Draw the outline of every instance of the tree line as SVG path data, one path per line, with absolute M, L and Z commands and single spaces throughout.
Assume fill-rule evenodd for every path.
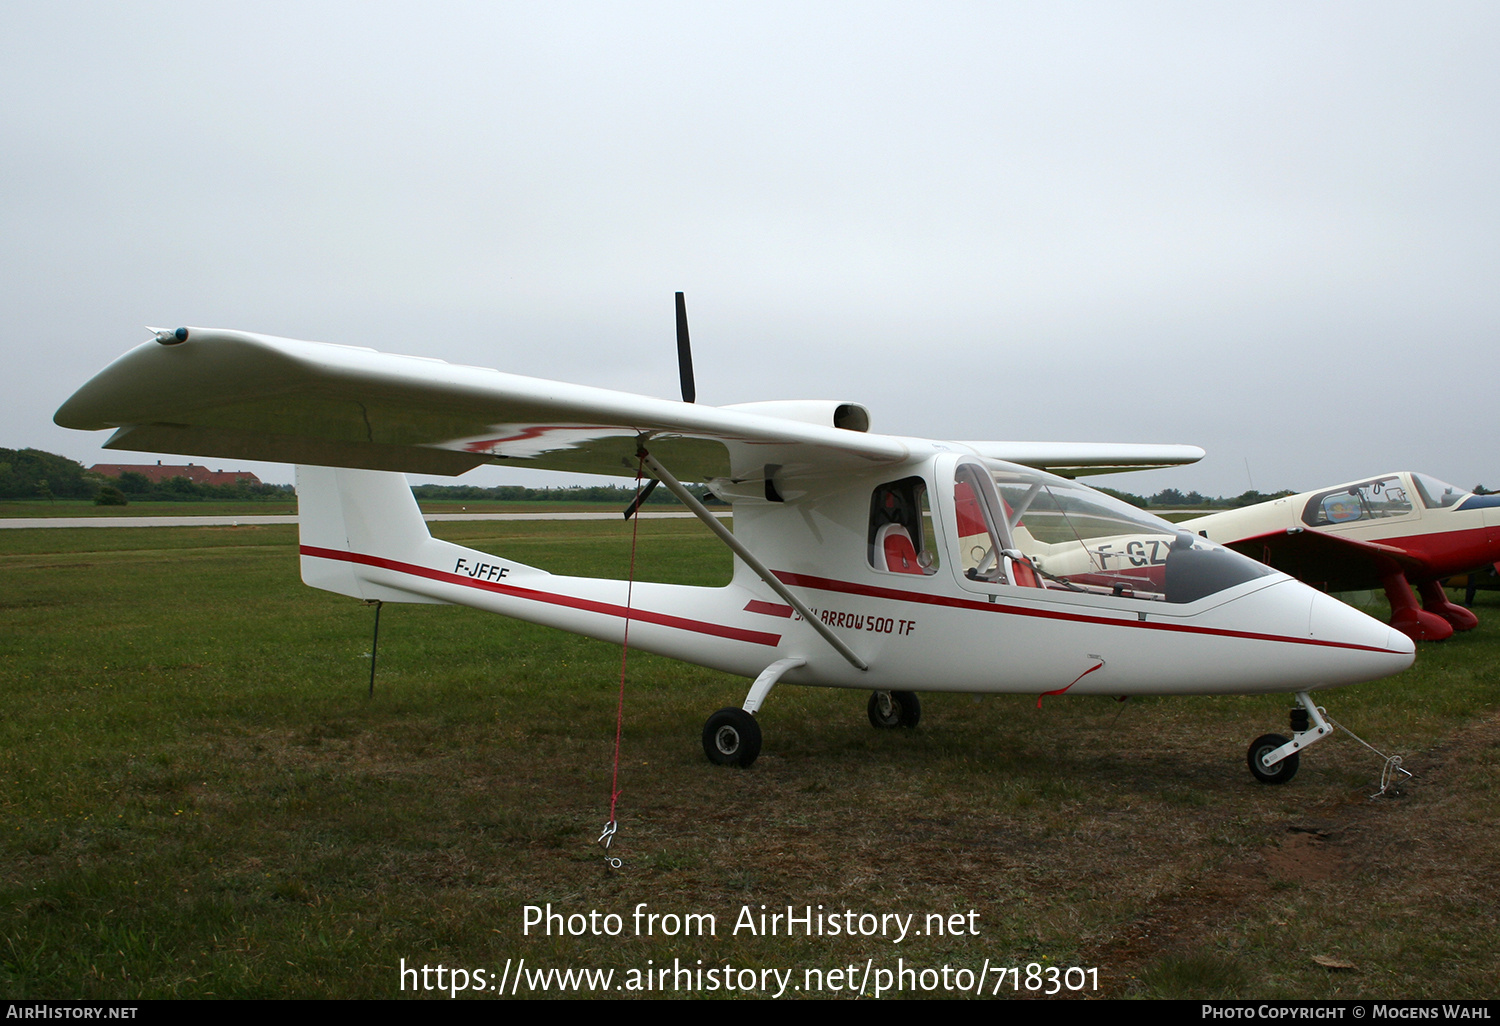
M 91 499 L 99 505 L 124 505 L 131 501 L 204 501 L 208 500 L 271 501 L 291 498 L 293 486 L 240 482 L 223 485 L 201 484 L 180 476 L 156 484 L 140 473 L 126 472 L 117 479 L 93 473 L 75 460 L 36 449 L 0 449 L 0 499 Z
M 1227 509 L 1244 507 L 1296 494 L 1290 490 L 1283 490 L 1271 493 L 1263 493 L 1256 490 L 1249 490 L 1236 496 L 1226 497 L 1207 497 L 1196 491 L 1185 493 L 1173 488 L 1164 489 L 1150 496 L 1142 496 L 1106 487 L 1094 486 L 1098 490 L 1142 509 Z
M 293 485 L 238 482 L 221 485 L 202 484 L 181 476 L 154 483 L 142 473 L 128 471 L 115 478 L 93 473 L 75 460 L 39 450 L 0 448 L 0 499 L 91 499 L 98 505 L 124 505 L 136 501 L 284 501 L 295 498 Z M 589 502 L 628 505 L 635 496 L 634 486 L 609 485 L 533 488 L 518 486 L 424 485 L 412 487 L 417 498 L 442 501 L 559 502 Z M 669 491 L 660 487 L 646 500 L 649 505 L 681 505 Z
M 112 483 L 101 486 L 101 492 L 114 487 L 129 501 L 202 501 L 209 500 L 258 501 L 284 501 L 294 496 L 294 486 L 287 484 L 250 483 L 243 480 L 221 485 L 198 483 L 184 477 L 174 477 L 155 484 L 143 474 L 125 471 L 116 479 L 103 479 Z M 96 497 L 95 502 L 102 505 L 113 504 Z
M 140 473 L 126 471 L 117 480 L 95 474 L 76 461 L 40 450 L 0 448 L 0 499 L 35 498 L 92 499 L 100 505 L 124 505 L 131 501 L 202 501 L 207 500 L 284 501 L 293 496 L 294 486 L 244 482 L 222 485 L 201 484 L 180 476 L 156 484 Z M 508 485 L 490 487 L 422 484 L 412 488 L 419 501 L 585 502 L 627 505 L 635 497 L 634 485 L 602 485 L 532 488 Z M 1194 490 L 1186 493 L 1169 487 L 1147 497 L 1107 487 L 1095 488 L 1141 509 L 1227 509 L 1247 506 L 1295 494 L 1292 490 L 1263 493 L 1252 489 L 1235 496 L 1207 497 Z M 681 505 L 666 488 L 657 488 L 645 501 L 651 505 Z M 1473 489 L 1476 494 L 1490 493 L 1481 483 Z

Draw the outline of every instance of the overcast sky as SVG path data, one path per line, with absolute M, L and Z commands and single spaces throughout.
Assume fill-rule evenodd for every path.
M 101 451 L 103 438 L 54 427 L 55 407 L 107 362 L 147 337 L 142 325 L 226 327 L 382 349 L 675 398 L 673 291 L 687 292 L 700 403 L 789 398 L 856 399 L 872 408 L 873 430 L 933 437 L 1195 443 L 1210 454 L 1194 468 L 1094 480 L 1139 491 L 1307 489 L 1392 469 L 1420 469 L 1459 485 L 1499 487 L 1500 241 L 1500 3 L 1266 3 L 747 4 L 8 3 L 0 7 L 0 305 L 4 369 L 0 445 L 57 451 L 87 463 L 145 459 Z M 466 478 L 487 484 L 535 479 L 489 468 Z M 288 482 L 291 469 L 236 463 Z

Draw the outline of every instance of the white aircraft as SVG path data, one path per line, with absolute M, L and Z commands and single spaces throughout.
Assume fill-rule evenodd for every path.
M 1332 732 L 1309 692 L 1388 676 L 1411 665 L 1415 646 L 1406 636 L 1276 571 L 1060 476 L 1189 463 L 1203 456 L 1194 446 L 940 441 L 872 434 L 864 406 L 836 401 L 761 402 L 716 408 L 694 405 L 681 298 L 678 313 L 684 403 L 355 348 L 198 327 L 162 331 L 100 372 L 57 411 L 57 424 L 85 430 L 115 428 L 106 448 L 296 462 L 303 581 L 366 601 L 462 604 L 620 644 L 628 618 L 631 646 L 754 679 L 744 703 L 711 714 L 701 735 L 711 761 L 748 767 L 762 746 L 755 714 L 777 682 L 870 690 L 868 717 L 877 728 L 916 725 L 921 691 L 1099 695 L 1295 693 L 1291 738 L 1266 734 L 1250 745 L 1249 768 L 1264 783 L 1291 779 L 1302 748 Z M 402 472 L 455 475 L 485 463 L 649 478 L 666 486 L 735 552 L 733 580 L 720 589 L 563 576 L 431 537 Z M 731 534 L 680 481 L 697 481 L 734 509 Z

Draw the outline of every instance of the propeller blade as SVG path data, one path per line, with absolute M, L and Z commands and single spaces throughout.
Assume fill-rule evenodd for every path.
M 660 482 L 656 479 L 650 479 L 633 500 L 624 512 L 624 519 L 629 520 L 652 493 Z
M 684 293 L 676 292 L 676 317 L 677 341 L 681 387 L 683 401 L 687 403 L 695 403 L 695 388 Z

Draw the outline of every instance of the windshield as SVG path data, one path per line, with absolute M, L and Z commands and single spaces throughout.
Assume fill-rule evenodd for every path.
M 1412 478 L 1425 508 L 1432 509 L 1449 508 L 1457 503 L 1469 493 L 1428 475 L 1413 472 Z
M 997 462 L 964 461 L 955 469 L 953 494 L 958 530 L 958 564 L 969 581 L 1184 604 L 1275 571 L 1081 484 L 1026 468 Z

